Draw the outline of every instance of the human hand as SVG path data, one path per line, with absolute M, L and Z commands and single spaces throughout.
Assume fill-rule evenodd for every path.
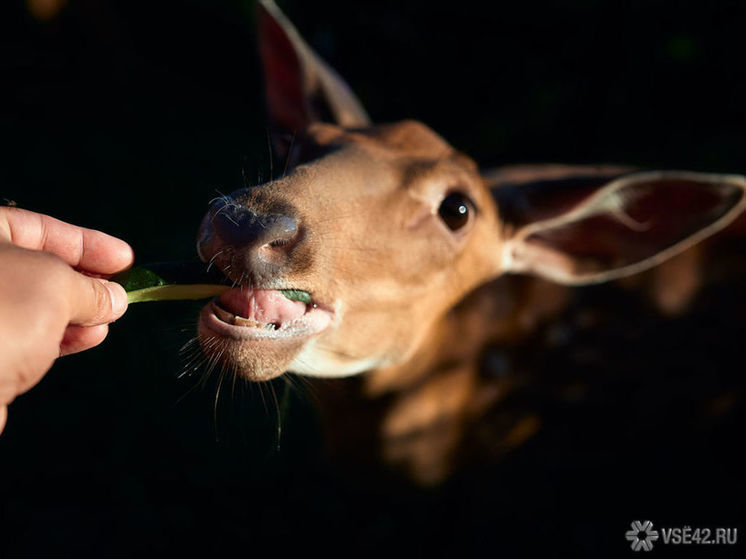
M 10 207 L 0 207 L 0 432 L 2 432 L 7 415 L 7 406 L 16 396 L 25 392 L 38 383 L 58 357 L 91 348 L 102 342 L 108 332 L 108 324 L 121 316 L 127 308 L 126 295 L 122 287 L 103 278 L 129 267 L 133 261 L 133 252 L 125 242 L 100 232 L 71 225 L 48 216 Z

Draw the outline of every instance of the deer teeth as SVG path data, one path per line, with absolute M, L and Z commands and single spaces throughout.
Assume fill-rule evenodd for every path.
M 238 326 L 261 329 L 275 331 L 280 326 L 273 323 L 262 323 L 247 318 L 234 315 L 223 309 L 219 306 L 215 304 L 215 312 L 219 319 L 226 323 Z
M 290 329 L 302 323 L 304 318 L 300 317 L 302 318 L 297 318 L 291 321 L 282 324 L 280 328 L 284 330 Z
M 253 320 L 238 316 L 234 316 L 233 320 L 233 324 L 239 326 L 252 327 L 257 328 L 262 327 L 265 325 L 260 323 Z
M 233 324 L 239 326 L 255 328 L 263 329 L 268 330 L 273 330 L 277 329 L 276 325 L 272 323 L 263 323 L 259 322 L 246 318 L 238 316 L 233 316 Z

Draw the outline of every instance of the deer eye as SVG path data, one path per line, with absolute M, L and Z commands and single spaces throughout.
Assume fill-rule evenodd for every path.
M 474 206 L 471 200 L 464 194 L 457 192 L 452 192 L 445 197 L 439 206 L 438 213 L 440 217 L 449 229 L 456 231 L 464 227 L 469 221 L 470 215 L 474 210 Z

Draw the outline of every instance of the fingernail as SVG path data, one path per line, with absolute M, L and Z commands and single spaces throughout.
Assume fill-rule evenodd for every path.
M 105 284 L 109 292 L 110 296 L 113 314 L 118 317 L 124 313 L 127 307 L 127 296 L 123 287 L 119 284 L 115 282 L 106 282 Z

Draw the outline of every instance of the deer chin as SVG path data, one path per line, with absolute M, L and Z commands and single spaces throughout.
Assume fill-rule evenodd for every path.
M 241 287 L 229 290 L 206 305 L 201 311 L 198 327 L 199 340 L 204 352 L 227 369 L 250 381 L 265 381 L 282 375 L 307 344 L 331 325 L 333 318 L 333 312 L 313 301 L 304 303 L 287 299 L 280 291 L 272 289 L 252 289 Z

